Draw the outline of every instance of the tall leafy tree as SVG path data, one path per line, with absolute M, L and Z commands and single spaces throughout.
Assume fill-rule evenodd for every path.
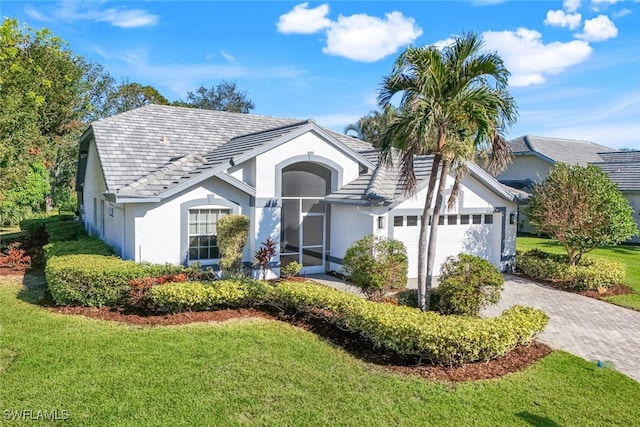
M 344 132 L 346 134 L 352 134 L 362 140 L 369 142 L 375 147 L 379 147 L 381 137 L 385 130 L 393 121 L 397 117 L 398 113 L 396 109 L 393 105 L 387 105 L 381 110 L 383 111 L 377 110 L 372 111 L 367 115 L 362 117 L 355 123 L 350 124 L 345 127 Z
M 255 108 L 254 104 L 248 97 L 247 93 L 238 90 L 236 82 L 228 82 L 223 80 L 216 86 L 208 89 L 201 85 L 195 92 L 188 92 L 186 100 L 176 101 L 173 105 L 196 108 L 241 113 L 248 113 Z
M 552 236 L 559 241 L 566 251 L 572 265 L 578 264 L 583 254 L 599 246 L 617 244 L 639 233 L 633 217 L 634 211 L 627 200 L 608 177 L 606 173 L 594 165 L 583 166 L 577 165 L 570 166 L 559 162 L 550 171 L 546 178 L 540 184 L 535 184 L 528 211 L 529 222 L 541 232 Z
M 24 206 L 20 199 L 22 192 L 11 191 L 20 187 L 28 175 L 37 180 L 41 173 L 32 174 L 43 164 L 49 172 L 49 193 L 46 198 L 48 209 L 53 205 L 66 155 L 71 145 L 75 144 L 74 133 L 78 133 L 83 126 L 80 119 L 82 106 L 79 102 L 83 78 L 83 62 L 73 55 L 64 42 L 46 29 L 35 31 L 18 23 L 16 19 L 5 19 L 0 27 L 0 121 L 0 205 Z M 11 215 L 14 220 L 21 216 L 19 209 Z M 18 200 L 11 199 L 18 196 Z
M 377 101 L 383 107 L 390 105 L 393 97 L 400 93 L 399 116 L 387 128 L 381 138 L 381 151 L 383 159 L 389 163 L 398 152 L 405 192 L 414 192 L 417 184 L 414 168 L 415 156 L 433 154 L 433 161 L 421 223 L 418 257 L 418 273 L 419 303 L 422 310 L 428 309 L 433 276 L 439 215 L 443 205 L 445 184 L 450 171 L 455 171 L 456 178 L 449 205 L 455 200 L 458 186 L 465 173 L 464 165 L 481 153 L 490 151 L 490 169 L 495 171 L 506 165 L 510 151 L 503 137 L 504 130 L 515 122 L 518 108 L 507 90 L 509 73 L 497 53 L 481 53 L 482 41 L 472 32 L 455 39 L 453 43 L 442 49 L 434 47 L 409 47 L 397 59 L 390 75 L 384 77 Z M 434 192 L 437 198 L 432 209 Z
M 138 83 L 132 82 L 126 80 L 108 93 L 107 96 L 105 116 L 108 116 L 125 112 L 137 108 L 152 104 L 163 105 L 169 105 L 168 100 L 154 87 L 147 85 L 144 86 Z

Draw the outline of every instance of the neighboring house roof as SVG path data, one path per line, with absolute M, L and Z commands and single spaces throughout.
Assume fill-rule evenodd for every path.
M 375 205 L 387 205 L 394 206 L 412 196 L 405 191 L 400 175 L 400 169 L 396 158 L 393 165 L 382 163 L 373 171 L 362 176 L 327 196 L 327 201 L 331 203 L 360 205 L 364 206 Z M 513 191 L 508 187 L 500 183 L 481 168 L 473 163 L 467 162 L 468 173 L 498 195 L 508 200 L 519 201 L 520 192 L 514 189 Z M 415 156 L 414 161 L 414 167 L 417 183 L 414 193 L 419 191 L 427 186 L 432 166 L 433 156 Z
M 207 177 L 215 175 L 242 188 L 244 184 L 224 172 L 235 159 L 239 162 L 245 157 L 258 155 L 260 151 L 301 133 L 313 131 L 334 142 L 369 168 L 375 168 L 377 154 L 370 144 L 320 127 L 310 120 L 300 120 L 177 107 L 150 105 L 92 123 L 81 139 L 80 159 L 78 179 L 81 183 L 84 179 L 84 158 L 82 154 L 87 152 L 89 142 L 94 138 L 108 193 L 122 195 L 131 198 L 165 196 Z
M 636 151 L 617 151 L 602 153 L 598 153 L 604 162 L 640 162 L 640 150 Z
M 530 136 L 526 135 L 508 142 L 515 155 L 534 155 L 551 163 L 559 162 L 584 165 L 593 164 L 599 167 L 606 172 L 611 180 L 616 183 L 621 191 L 640 191 L 640 151 L 618 151 L 592 142 L 586 141 Z M 514 187 L 525 192 L 531 192 L 533 182 L 530 178 L 525 180 L 514 181 L 500 180 L 503 184 Z
M 514 155 L 533 155 L 551 163 L 560 162 L 570 164 L 576 164 L 585 165 L 589 163 L 604 161 L 600 154 L 615 151 L 611 148 L 587 141 L 545 137 L 525 135 L 508 142 L 512 149 Z
M 605 153 L 602 154 L 604 162 L 598 162 L 592 163 L 607 173 L 610 179 L 618 185 L 618 189 L 624 192 L 640 192 L 640 151 L 619 151 L 621 152 Z

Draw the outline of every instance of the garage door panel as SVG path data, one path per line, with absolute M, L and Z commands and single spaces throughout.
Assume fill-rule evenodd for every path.
M 482 213 L 481 224 L 473 224 L 471 218 L 468 224 L 461 224 L 460 215 L 455 218 L 448 217 L 444 224 L 438 226 L 438 241 L 434 266 L 435 275 L 440 275 L 440 267 L 449 256 L 455 256 L 461 253 L 476 255 L 488 260 L 496 266 L 500 266 L 500 253 L 501 231 L 499 227 L 502 215 L 498 214 L 491 215 L 490 220 L 486 220 Z M 413 278 L 417 277 L 419 227 L 406 227 L 406 219 L 402 227 L 393 226 L 393 237 L 405 243 L 409 260 L 409 277 Z M 449 222 L 456 222 L 450 225 Z

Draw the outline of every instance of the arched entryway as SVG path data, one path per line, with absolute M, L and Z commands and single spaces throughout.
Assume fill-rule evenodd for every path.
M 282 169 L 281 184 L 281 196 L 282 200 L 281 215 L 280 263 L 282 268 L 294 260 L 303 265 L 304 273 L 317 273 L 326 271 L 326 255 L 329 250 L 330 207 L 325 202 L 325 197 L 332 191 L 332 170 L 318 163 L 302 161 L 287 166 Z

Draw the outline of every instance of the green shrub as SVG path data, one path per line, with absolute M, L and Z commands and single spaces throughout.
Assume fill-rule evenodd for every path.
M 207 283 L 197 282 L 171 283 L 152 287 L 147 294 L 152 303 L 161 311 L 169 311 L 173 313 L 188 311 L 212 310 L 229 307 L 245 307 L 263 300 L 268 293 L 269 285 L 265 282 L 249 280 L 221 280 Z
M 250 222 L 249 218 L 243 215 L 231 214 L 233 215 L 225 215 L 219 218 L 217 224 L 217 242 L 221 253 L 220 264 L 220 269 L 226 273 L 236 273 L 240 271 L 242 266 L 242 251 L 247 242 Z
M 46 260 L 56 256 L 79 255 L 83 254 L 88 255 L 94 255 L 113 256 L 114 252 L 112 248 L 101 240 L 95 237 L 85 237 L 78 240 L 53 242 L 48 244 L 43 247 Z
M 486 260 L 473 255 L 460 254 L 456 257 L 449 257 L 441 267 L 441 274 L 438 288 L 439 292 L 439 311 L 443 314 L 452 314 L 470 316 L 478 316 L 481 308 L 488 304 L 494 304 L 499 301 L 504 279 L 496 267 Z
M 328 288 L 306 283 L 291 283 L 283 282 L 273 289 L 274 300 L 290 308 L 303 312 L 310 311 L 324 313 L 327 319 L 343 328 L 359 333 L 369 339 L 376 345 L 395 351 L 400 354 L 420 356 L 434 363 L 450 365 L 482 360 L 489 360 L 505 354 L 520 344 L 528 344 L 546 325 L 548 318 L 544 312 L 533 308 L 515 306 L 495 318 L 483 319 L 458 316 L 445 316 L 432 312 L 424 312 L 414 308 L 373 302 Z
M 361 289 L 366 296 L 371 299 L 378 299 L 386 291 L 390 289 L 401 289 L 406 287 L 408 266 L 408 261 L 404 244 L 396 239 L 367 235 L 350 246 L 346 251 L 343 261 L 343 269 L 350 282 Z
M 567 273 L 566 280 L 570 287 L 580 290 L 595 290 L 600 287 L 607 288 L 614 284 L 621 283 L 625 276 L 625 270 L 623 264 L 613 260 L 595 259 L 583 259 L 579 265 L 569 267 Z
M 286 278 L 288 278 L 297 275 L 301 271 L 302 267 L 300 263 L 296 261 L 293 261 L 281 268 L 280 273 L 281 277 Z
M 624 266 L 619 262 L 612 260 L 596 259 L 583 257 L 580 264 L 576 266 L 571 266 L 566 255 L 551 254 L 534 249 L 523 253 L 518 253 L 516 266 L 517 270 L 535 279 L 552 281 L 570 288 L 578 290 L 594 290 L 600 287 L 606 288 L 623 280 L 625 273 Z
M 56 221 L 47 222 L 45 226 L 47 232 L 49 236 L 49 241 L 52 242 L 68 241 L 77 240 L 88 237 L 83 223 L 79 221 L 64 221 L 60 219 Z
M 102 306 L 118 306 L 126 302 L 130 281 L 134 279 L 182 273 L 182 266 L 160 265 L 124 261 L 114 256 L 90 255 L 67 255 L 48 257 L 45 273 L 49 290 L 56 304 L 61 305 Z

